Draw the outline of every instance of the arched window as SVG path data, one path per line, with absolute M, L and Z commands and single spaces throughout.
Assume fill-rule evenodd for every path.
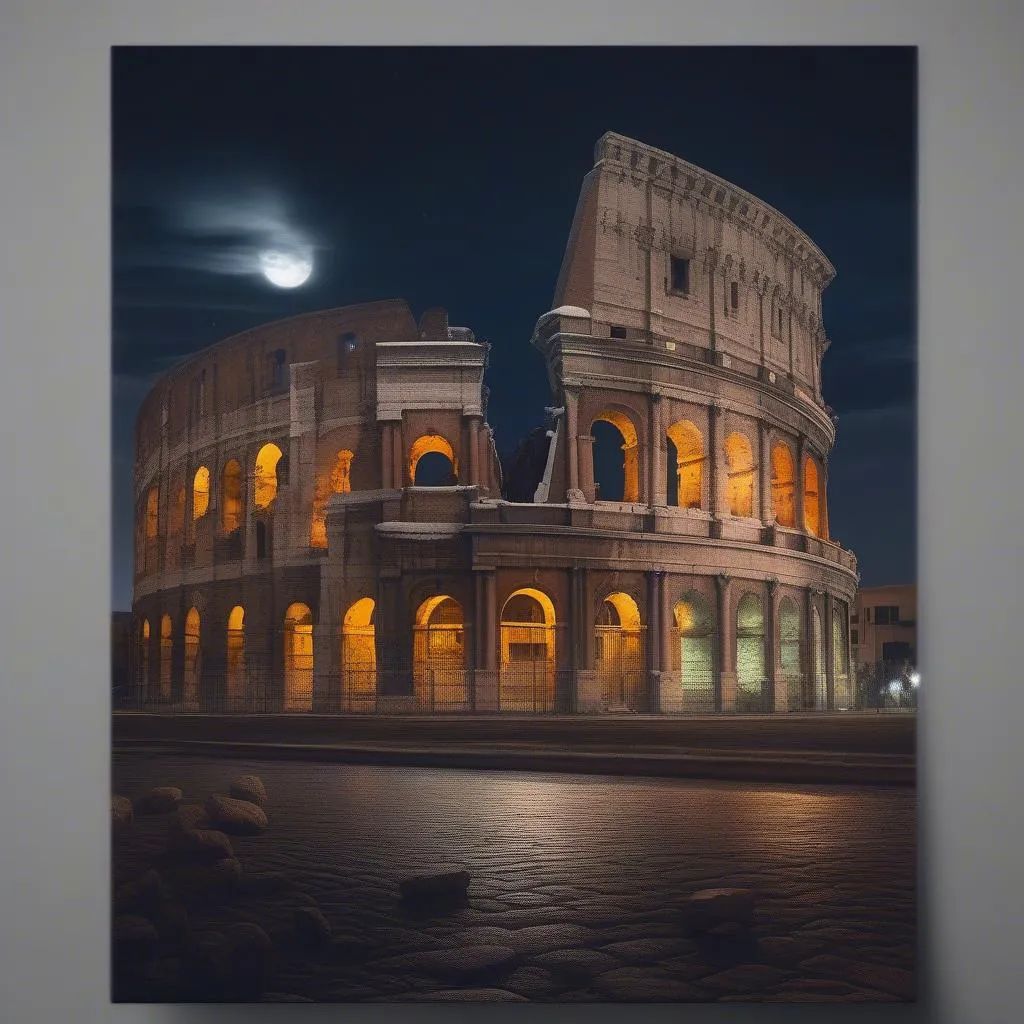
M 185 622 L 185 652 L 183 700 L 186 706 L 196 706 L 199 701 L 201 672 L 200 661 L 201 638 L 200 631 L 200 615 L 196 608 L 192 607 L 187 614 Z
M 242 483 L 242 471 L 238 460 L 231 459 L 225 464 L 222 474 L 221 503 L 222 511 L 222 529 L 225 534 L 230 534 L 239 529 L 242 521 L 242 501 L 241 497 Z
M 526 711 L 554 711 L 555 693 L 555 610 L 550 598 L 541 591 L 533 588 L 523 588 L 510 595 L 503 607 L 500 618 L 500 676 L 499 705 L 501 710 Z
M 678 655 L 681 686 L 685 705 L 710 710 L 715 706 L 715 667 L 716 659 L 714 615 L 705 596 L 691 590 L 673 608 L 675 629 L 678 636 Z
M 760 598 L 751 592 L 743 595 L 737 607 L 736 626 L 737 710 L 760 708 L 766 679 L 764 617 Z
M 373 711 L 377 687 L 374 615 L 375 603 L 371 597 L 363 597 L 352 603 L 344 615 L 342 629 L 341 662 L 341 679 L 342 709 L 348 711 Z
M 210 470 L 205 466 L 200 466 L 196 471 L 193 481 L 193 497 L 192 514 L 193 522 L 197 521 L 206 515 L 209 507 L 210 489 Z
M 413 654 L 415 691 L 418 705 L 437 711 L 464 710 L 467 702 L 464 617 L 461 604 L 449 595 L 436 595 L 421 603 L 415 617 Z
M 284 711 L 308 711 L 312 710 L 313 686 L 313 627 L 311 610 L 305 604 L 294 603 L 288 607 L 285 616 L 284 641 L 284 666 L 285 678 Z
M 727 437 L 725 443 L 725 450 L 727 465 L 727 492 L 730 515 L 738 517 L 749 518 L 753 516 L 754 474 L 754 465 L 750 441 L 742 434 L 734 432 Z
M 261 448 L 257 455 L 255 463 L 254 486 L 254 503 L 256 508 L 263 509 L 270 507 L 277 495 L 278 489 L 278 479 L 277 468 L 283 454 L 276 444 L 268 443 Z
M 783 527 L 795 528 L 795 480 L 794 461 L 789 445 L 779 440 L 771 448 L 771 487 L 772 509 L 776 522 Z
M 172 689 L 172 664 L 173 644 L 172 621 L 170 615 L 164 615 L 161 620 L 160 657 L 160 696 L 162 700 L 167 700 L 171 697 Z
M 812 457 L 806 456 L 804 462 L 805 483 L 804 490 L 804 527 L 807 532 L 815 536 L 820 536 L 821 529 L 819 495 L 819 478 L 817 465 Z
M 350 471 L 354 453 L 346 449 L 337 452 L 329 478 L 319 474 L 316 478 L 314 487 L 313 508 L 310 535 L 310 547 L 327 548 L 327 537 L 325 520 L 327 503 L 332 493 L 351 493 Z
M 637 604 L 627 593 L 617 592 L 604 598 L 595 628 L 595 662 L 601 689 L 602 706 L 607 709 L 646 710 L 644 698 L 644 668 L 643 629 Z
M 637 430 L 631 419 L 622 411 L 606 409 L 597 415 L 591 423 L 591 432 L 594 438 L 593 456 L 595 495 L 598 500 L 619 501 L 633 503 L 640 502 L 639 473 L 639 446 Z
M 798 607 L 793 599 L 787 596 L 780 600 L 778 618 L 780 672 L 787 683 L 787 694 L 790 708 L 797 708 L 801 705 L 802 671 L 801 662 L 800 617 Z
M 413 486 L 449 486 L 458 482 L 458 464 L 452 444 L 443 436 L 436 434 L 427 434 L 416 439 L 410 449 L 408 468 L 410 480 Z
M 227 629 L 227 663 L 225 701 L 227 710 L 240 710 L 244 699 L 246 686 L 244 611 L 241 606 L 235 606 L 229 614 Z
M 703 438 L 699 430 L 692 422 L 683 420 L 671 425 L 666 432 L 669 444 L 668 455 L 668 504 L 686 508 L 700 508 L 702 504 L 702 481 L 704 458 Z

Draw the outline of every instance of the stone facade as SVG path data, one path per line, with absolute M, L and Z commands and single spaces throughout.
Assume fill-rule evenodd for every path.
M 820 390 L 820 362 L 827 345 L 820 321 L 820 295 L 835 272 L 817 248 L 781 214 L 717 177 L 642 144 L 611 134 L 602 137 L 582 190 L 553 303 L 530 339 L 546 360 L 551 391 L 546 444 L 530 441 L 538 472 L 509 502 L 486 413 L 487 345 L 434 309 L 416 323 L 404 302 L 390 301 L 291 318 L 229 339 L 188 360 L 156 384 L 137 423 L 135 625 L 136 677 L 147 697 L 175 704 L 296 710 L 586 712 L 614 709 L 654 712 L 819 709 L 850 706 L 850 616 L 857 580 L 854 557 L 828 536 L 827 474 L 835 427 Z M 601 429 L 615 430 L 622 443 L 621 494 L 612 494 L 594 452 Z

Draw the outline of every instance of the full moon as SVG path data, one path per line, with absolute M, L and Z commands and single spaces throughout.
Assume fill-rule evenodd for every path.
M 313 268 L 312 259 L 308 255 L 278 250 L 267 250 L 260 253 L 260 265 L 262 272 L 268 281 L 281 288 L 294 288 L 303 284 L 309 277 Z

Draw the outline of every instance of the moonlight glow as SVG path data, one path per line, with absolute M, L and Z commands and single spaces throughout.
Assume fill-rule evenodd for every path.
M 267 280 L 280 288 L 295 288 L 306 282 L 312 272 L 313 264 L 311 255 L 275 250 L 268 250 L 260 253 L 260 267 Z

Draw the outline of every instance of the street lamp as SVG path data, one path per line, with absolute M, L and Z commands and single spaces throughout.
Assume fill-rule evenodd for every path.
M 909 678 L 910 683 L 912 687 L 917 688 L 920 683 L 920 674 L 915 671 L 910 673 Z

